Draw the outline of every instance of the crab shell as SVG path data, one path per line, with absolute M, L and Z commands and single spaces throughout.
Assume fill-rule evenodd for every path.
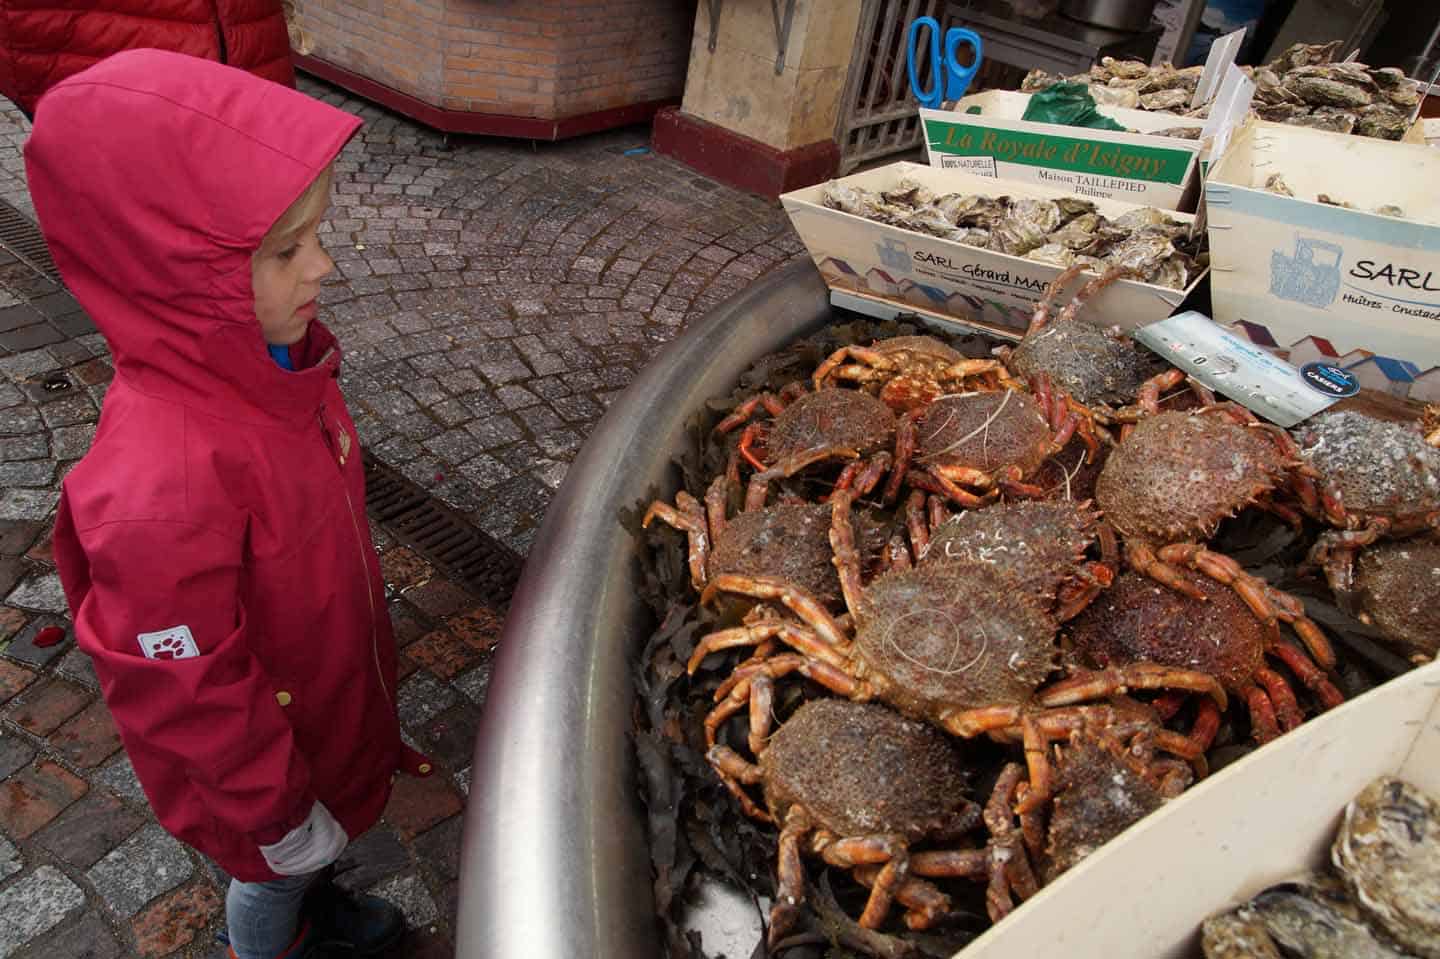
M 1154 544 L 1209 539 L 1219 522 L 1239 511 L 1276 486 L 1287 466 L 1275 444 L 1261 434 L 1217 417 L 1179 412 L 1163 412 L 1140 421 L 1133 433 L 1110 454 L 1096 486 L 1096 502 L 1110 523 L 1125 536 Z
M 939 526 L 932 534 L 921 562 L 969 561 L 994 565 L 1040 598 L 1053 599 L 1060 581 L 1077 572 L 1083 554 L 1095 538 L 1097 515 L 1073 502 L 1060 501 L 1016 501 L 964 512 Z
M 1062 749 L 1060 761 L 1056 765 L 1056 791 L 1042 871 L 1045 883 L 1050 882 L 1136 822 L 1163 805 L 1165 797 L 1132 769 L 1082 736 L 1078 736 Z
M 1129 339 L 1078 319 L 1070 322 L 1051 324 L 1023 340 L 1011 354 L 1011 366 L 1017 374 L 1026 377 L 1047 373 L 1054 383 L 1081 403 L 1090 406 L 1102 403 L 1128 403 L 1133 401 L 1141 385 L 1159 370 L 1157 362 Z
M 1408 655 L 1430 659 L 1440 652 L 1440 610 L 1434 600 L 1440 593 L 1440 544 L 1430 540 L 1404 540 L 1377 544 L 1362 551 L 1359 556 L 1355 583 L 1364 615 Z
M 1207 596 L 1205 601 L 1195 600 L 1138 573 L 1124 573 L 1067 626 L 1067 646 L 1094 669 L 1144 662 L 1200 671 L 1216 677 L 1226 689 L 1233 690 L 1249 686 L 1255 673 L 1264 666 L 1265 628 L 1231 587 L 1203 575 L 1185 574 L 1185 578 Z
M 1397 519 L 1420 516 L 1440 509 L 1440 451 L 1428 445 L 1421 432 L 1412 425 L 1383 421 L 1355 411 L 1334 411 L 1321 414 L 1292 432 L 1306 462 L 1318 471 L 1323 482 L 1337 490 L 1347 513 L 1361 521 L 1366 517 L 1385 517 Z
M 1023 475 L 1030 475 L 1045 460 L 1050 447 L 1051 431 L 1039 404 L 1028 394 L 1010 390 L 970 393 L 939 397 L 925 410 L 917 424 L 917 462 L 923 465 L 931 463 L 972 467 L 989 472 L 1012 465 L 1019 466 Z
M 836 446 L 854 449 L 863 456 L 894 446 L 896 415 L 879 399 L 857 390 L 838 388 L 826 388 L 802 396 L 783 410 L 774 420 L 766 441 L 767 453 L 773 462 L 818 446 Z
M 976 806 L 966 797 L 967 771 L 954 742 L 927 723 L 907 719 L 884 706 L 823 698 L 804 704 L 776 731 L 759 760 L 767 805 L 776 822 L 782 822 L 791 805 L 802 805 L 821 827 L 843 837 L 897 834 L 909 841 L 957 838 L 977 820 Z
M 832 562 L 833 555 L 829 542 L 832 508 L 823 504 L 779 504 L 759 510 L 743 512 L 731 519 L 717 538 L 709 558 L 708 572 L 711 578 L 727 573 L 755 576 L 774 576 L 800 586 L 827 605 L 840 600 L 840 584 Z
M 1054 668 L 1056 623 L 1039 599 L 1031 595 L 1015 578 L 987 565 L 955 561 L 882 574 L 865 589 L 865 603 L 856 620 L 857 677 L 873 672 L 884 675 L 888 689 L 886 700 L 908 715 L 930 719 L 949 709 L 1025 702 Z

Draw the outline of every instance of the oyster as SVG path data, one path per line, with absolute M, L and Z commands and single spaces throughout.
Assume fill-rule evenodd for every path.
M 1096 84 L 1091 84 L 1089 88 L 1091 94 L 1097 105 L 1111 106 L 1129 109 L 1137 109 L 1142 108 L 1140 95 L 1132 88 L 1115 87 Z
M 1372 71 L 1371 76 L 1384 97 L 1392 103 L 1403 108 L 1412 108 L 1420 102 L 1418 83 L 1404 74 L 1399 68 L 1389 67 Z
M 1285 80 L 1285 87 L 1305 101 L 1313 104 L 1352 107 L 1369 105 L 1374 99 L 1373 94 L 1362 85 L 1352 81 L 1352 74 L 1334 70 L 1331 66 L 1302 68 L 1289 74 Z
M 1115 219 L 1112 224 L 1118 228 L 1128 230 L 1137 230 L 1153 227 L 1177 227 L 1181 230 L 1186 229 L 1186 225 L 1175 220 L 1163 211 L 1152 207 L 1143 207 L 1131 211 Z
M 978 195 L 948 194 L 936 200 L 936 206 L 954 225 L 962 227 L 978 227 L 989 230 L 1006 217 L 1005 198 L 991 198 Z
M 943 238 L 951 238 L 957 231 L 955 225 L 935 206 L 922 206 L 900 218 L 896 225 L 919 232 Z
M 1281 954 L 1263 922 L 1256 918 L 1243 918 L 1234 912 L 1209 918 L 1202 925 L 1202 943 L 1205 959 L 1281 959 Z
M 1401 218 L 1405 216 L 1403 208 L 1392 204 L 1385 204 L 1375 208 L 1373 212 L 1380 215 Z
M 1060 227 L 1062 216 L 1058 205 L 1052 201 L 1022 197 L 1012 202 L 1007 217 L 993 228 L 990 246 L 992 250 L 1021 256 L 1045 244 L 1048 234 Z
M 1351 203 L 1331 197 L 1329 194 L 1323 193 L 1317 195 L 1316 199 L 1318 203 L 1349 209 L 1356 209 Z
M 1156 233 L 1134 235 L 1114 245 L 1104 258 L 1112 267 L 1128 267 L 1138 270 L 1147 277 L 1158 270 L 1162 261 L 1177 252 L 1169 238 Z
M 1263 924 L 1273 940 L 1285 951 L 1312 959 L 1404 959 L 1405 953 L 1392 949 L 1377 938 L 1354 905 L 1349 900 L 1341 883 L 1322 877 L 1312 881 L 1284 884 L 1265 890 L 1239 911 L 1242 919 L 1254 919 Z
M 1307 66 L 1330 63 L 1343 41 L 1336 40 L 1323 44 L 1311 44 L 1297 43 L 1288 48 L 1274 61 L 1268 66 L 1272 71 L 1281 74 Z
M 822 194 L 821 201 L 824 206 L 847 213 L 886 223 L 894 223 L 909 213 L 907 209 L 885 203 L 879 194 L 872 191 L 835 182 L 830 182 Z
M 1020 88 L 1022 92 L 1038 92 L 1063 81 L 1063 78 L 1040 69 L 1032 69 L 1024 78 Z
M 1365 136 L 1393 140 L 1402 139 L 1409 124 L 1409 115 L 1397 107 L 1386 103 L 1375 103 L 1358 111 L 1353 132 Z
M 1440 959 L 1440 802 L 1403 780 L 1386 777 L 1372 783 L 1348 805 L 1330 856 L 1369 919 L 1408 951 L 1425 959 Z
M 1324 130 L 1328 132 L 1346 134 L 1353 132 L 1355 125 L 1355 115 L 1351 113 L 1337 113 L 1329 114 L 1311 113 L 1294 117 L 1286 121 L 1290 125 L 1302 126 Z
M 1161 136 L 1181 139 L 1194 140 L 1200 139 L 1203 128 L 1198 126 L 1177 126 L 1150 132 L 1148 135 Z
M 1191 96 L 1190 92 L 1183 89 L 1165 89 L 1159 91 L 1140 95 L 1139 100 L 1141 108 L 1152 111 L 1171 111 L 1188 105 Z
M 1256 104 L 1253 109 L 1261 119 L 1273 122 L 1288 123 L 1299 117 L 1309 116 L 1310 112 L 1310 106 L 1289 102 L 1277 102 L 1266 104 Z
M 1070 248 L 1058 242 L 1049 242 L 1025 254 L 1026 259 L 1047 263 L 1061 267 L 1067 267 L 1074 262 L 1074 254 Z
M 918 207 L 930 205 L 935 201 L 935 194 L 921 183 L 909 178 L 902 178 L 895 189 L 880 193 L 885 203 L 903 206 Z
M 1151 74 L 1151 67 L 1145 62 L 1138 60 L 1118 60 L 1110 56 L 1106 56 L 1101 59 L 1098 68 L 1092 67 L 1091 75 L 1095 76 L 1097 69 L 1113 77 L 1132 79 L 1143 78 Z
M 1266 191 L 1289 197 L 1296 196 L 1283 179 L 1283 175 L 1277 172 L 1272 174 L 1266 178 L 1264 185 Z

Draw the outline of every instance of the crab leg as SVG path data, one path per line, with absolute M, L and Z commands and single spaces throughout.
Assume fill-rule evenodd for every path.
M 800 855 L 801 843 L 813 827 L 809 817 L 800 806 L 792 806 L 786 814 L 778 841 L 776 898 L 771 910 L 767 944 L 772 948 L 790 931 L 799 915 L 799 905 L 805 899 L 805 877 Z
M 930 928 L 951 910 L 951 900 L 934 885 L 921 879 L 914 878 L 914 855 L 911 859 L 910 876 L 894 888 L 894 900 L 907 909 L 904 920 L 908 928 L 918 930 Z M 863 865 L 854 868 L 851 873 L 859 883 L 872 888 L 881 873 L 881 866 Z
M 653 520 L 657 517 L 671 526 L 687 533 L 689 546 L 688 559 L 694 589 L 703 590 L 706 584 L 706 570 L 710 548 L 710 535 L 705 514 L 699 503 L 687 492 L 681 491 L 675 496 L 678 508 L 657 500 L 651 504 L 642 519 L 642 528 L 648 528 Z
M 910 467 L 916 446 L 916 436 L 917 422 L 922 411 L 916 410 L 899 418 L 897 427 L 894 468 L 883 492 L 882 502 L 888 504 L 894 501 Z
M 717 540 L 723 533 L 728 523 L 727 514 L 730 488 L 729 477 L 725 472 L 716 477 L 707 490 L 705 497 L 705 510 L 710 534 Z
M 1244 691 L 1251 719 L 1252 733 L 1257 742 L 1262 745 L 1279 737 L 1280 731 L 1273 704 L 1263 690 L 1253 684 Z
M 815 649 L 830 647 L 829 655 L 817 657 L 843 666 L 843 656 L 850 646 L 839 625 L 819 601 L 802 589 L 777 578 L 759 576 L 749 577 L 736 574 L 721 574 L 708 584 L 701 596 L 701 604 L 710 604 L 719 592 L 732 592 L 758 599 L 778 601 L 804 621 L 822 641 Z
M 776 620 L 716 631 L 706 635 L 697 644 L 687 664 L 687 673 L 691 675 L 695 673 L 703 659 L 715 651 L 749 645 L 759 645 L 769 639 L 781 636 L 785 633 L 801 631 L 796 625 Z M 786 637 L 787 642 L 794 647 L 795 641 Z
M 1143 274 L 1137 269 L 1130 267 L 1115 267 L 1098 277 L 1086 283 L 1063 309 L 1057 320 L 1057 325 L 1073 320 L 1083 306 L 1093 297 L 1117 281 L 1128 278 L 1143 279 Z
M 1124 550 L 1127 563 L 1135 571 L 1147 576 L 1176 591 L 1193 599 L 1203 601 L 1207 598 L 1199 588 L 1187 580 L 1179 570 L 1161 561 L 1150 547 L 1131 540 L 1125 543 Z
M 1076 264 L 1067 268 L 1055 277 L 1047 286 L 1033 313 L 1025 335 L 1027 337 L 1039 332 L 1047 325 L 1056 299 L 1065 285 L 1085 270 L 1083 264 Z
M 863 928 L 878 928 L 885 920 L 898 887 L 905 881 L 909 870 L 908 850 L 904 839 L 897 835 L 880 834 L 870 836 L 835 839 L 812 847 L 829 864 L 844 868 L 860 865 L 877 865 L 881 867 L 871 888 L 871 892 L 858 923 Z
M 712 745 L 717 741 L 719 727 L 750 704 L 755 680 L 762 675 L 769 682 L 797 672 L 820 683 L 835 692 L 857 701 L 867 701 L 874 693 L 868 686 L 853 679 L 841 670 L 819 660 L 811 659 L 799 654 L 791 653 L 778 655 L 761 662 L 737 667 L 736 673 L 738 677 L 722 698 L 718 691 L 715 697 L 721 701 L 706 716 L 704 723 L 707 744 Z M 767 712 L 762 718 L 758 733 L 752 730 L 752 743 L 755 736 L 766 737 L 771 725 L 771 715 Z
M 1303 723 L 1304 718 L 1292 691 L 1282 676 L 1270 669 L 1261 667 L 1255 671 L 1255 679 L 1264 690 L 1274 707 L 1282 732 L 1289 732 Z
M 1093 671 L 1078 671 L 1042 690 L 1037 695 L 1038 702 L 1045 707 L 1067 706 L 1114 695 L 1125 695 L 1132 689 L 1183 689 L 1207 695 L 1222 709 L 1227 706 L 1227 697 L 1221 684 L 1212 676 L 1205 673 L 1145 662 Z
M 883 353 L 877 350 L 855 345 L 840 348 L 830 355 L 816 370 L 811 380 L 816 390 L 824 387 L 832 375 L 836 378 L 858 378 L 852 375 L 852 371 L 857 370 L 867 373 L 873 372 L 870 368 L 890 372 L 896 369 L 895 364 Z M 842 365 L 851 360 L 855 360 L 866 365 L 862 366 L 849 365 L 842 369 Z
M 927 500 L 927 505 L 929 513 L 929 528 L 932 532 L 951 518 L 942 498 L 932 494 Z
M 757 407 L 762 406 L 774 417 L 783 411 L 785 404 L 773 394 L 765 391 L 741 403 L 714 427 L 714 432 L 724 434 L 747 422 L 753 415 Z
M 988 852 L 983 849 L 954 849 L 950 850 L 931 850 L 910 853 L 910 871 L 912 875 L 934 878 L 981 878 L 988 874 Z
M 746 493 L 745 511 L 752 511 L 763 507 L 768 496 L 769 484 L 777 479 L 790 477 L 813 464 L 829 459 L 855 459 L 859 457 L 857 450 L 837 446 L 817 446 L 790 456 L 771 467 L 753 475 Z
M 1291 669 L 1313 693 L 1325 709 L 1334 708 L 1344 702 L 1344 696 L 1311 661 L 1300 650 L 1290 643 L 1282 641 L 1268 649 Z
M 1209 699 L 1200 701 L 1194 723 L 1187 738 L 1194 748 L 1202 755 L 1210 748 L 1219 729 L 1221 718 L 1220 709 Z
M 758 766 L 748 762 L 728 747 L 714 744 L 707 752 L 706 759 L 715 770 L 722 782 L 738 801 L 746 815 L 764 822 L 773 822 L 771 816 L 763 809 L 759 807 L 743 788 L 743 785 L 755 785 L 761 782 L 762 774 Z
M 920 491 L 913 491 L 907 500 L 904 515 L 914 557 L 918 561 L 924 557 L 928 550 L 930 530 L 925 513 L 926 495 Z
M 1383 518 L 1375 518 L 1361 530 L 1336 530 L 1323 533 L 1317 540 L 1308 557 L 1308 563 L 1321 566 L 1332 590 L 1343 600 L 1348 601 L 1353 593 L 1354 561 L 1361 548 L 1372 544 L 1391 528 L 1390 520 Z M 1326 514 L 1331 513 L 1327 504 Z
M 1160 560 L 1167 563 L 1183 563 L 1234 589 L 1266 627 L 1274 630 L 1277 619 L 1287 622 L 1302 639 L 1316 661 L 1327 668 L 1334 665 L 1335 657 L 1327 637 L 1303 612 L 1303 606 L 1293 597 L 1272 587 L 1262 579 L 1248 573 L 1233 559 L 1196 544 L 1173 544 L 1161 548 L 1158 554 Z
M 855 497 L 862 497 L 870 493 L 878 484 L 880 479 L 890 467 L 892 459 L 890 454 L 886 452 L 880 452 L 869 460 L 847 465 L 847 471 L 850 465 L 859 465 L 852 477 Z M 837 481 L 837 488 L 847 488 L 840 485 Z
M 1012 891 L 1023 900 L 1038 890 L 1038 885 L 1024 849 L 1016 835 L 1011 808 L 1011 801 L 1026 772 L 1019 763 L 1008 763 L 1002 771 L 984 811 L 984 820 L 992 838 L 988 849 L 990 856 L 988 885 L 986 894 L 987 910 L 992 922 L 997 922 L 1014 909 Z

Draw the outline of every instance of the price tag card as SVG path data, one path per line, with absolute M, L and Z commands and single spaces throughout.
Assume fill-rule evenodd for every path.
M 1199 312 L 1187 311 L 1134 330 L 1132 337 L 1208 387 L 1282 427 L 1291 427 L 1331 406 L 1338 400 L 1359 390 L 1358 383 L 1350 372 L 1323 364 L 1308 364 L 1303 371 L 1277 358 L 1264 349 L 1228 331 Z

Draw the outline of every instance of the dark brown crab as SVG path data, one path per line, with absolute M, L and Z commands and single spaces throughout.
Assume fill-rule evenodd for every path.
M 1440 528 L 1440 433 L 1418 425 L 1382 421 L 1358 411 L 1326 411 L 1293 431 L 1300 455 L 1318 476 L 1318 481 L 1296 484 L 1304 512 L 1337 528 L 1318 538 L 1310 559 L 1322 567 L 1332 588 L 1344 603 L 1354 590 L 1354 558 L 1360 550 L 1382 538 L 1398 538 Z
M 940 397 L 926 407 L 902 417 L 898 431 L 894 466 L 885 490 L 885 501 L 893 501 L 902 483 L 947 497 L 965 507 L 983 506 L 1002 491 L 1014 496 L 1041 497 L 1046 491 L 1024 481 L 1067 444 L 1080 421 L 1072 411 L 1060 411 L 1060 421 L 1051 421 L 1044 406 L 1028 393 L 1007 389 L 996 391 L 957 394 Z
M 767 462 L 777 464 L 815 448 L 851 448 L 864 458 L 893 449 L 896 435 L 896 416 L 886 405 L 872 396 L 856 390 L 827 388 L 809 394 L 802 383 L 791 383 L 778 395 L 762 393 L 742 403 L 715 427 L 715 431 L 724 434 L 746 424 L 737 447 L 737 452 L 758 470 L 767 470 Z M 763 406 L 774 418 L 768 423 L 750 421 L 756 410 Z M 854 468 L 842 477 L 846 486 L 865 465 L 857 462 Z
M 1134 573 L 1122 574 L 1108 590 L 1067 626 L 1067 645 L 1088 668 L 1101 669 L 1143 661 L 1197 670 L 1215 677 L 1227 691 L 1248 703 L 1253 737 L 1262 744 L 1299 725 L 1304 717 L 1287 680 L 1268 665 L 1267 656 L 1285 663 L 1327 709 L 1344 701 L 1342 695 L 1300 647 L 1257 618 L 1232 588 L 1187 570 L 1180 573 L 1205 600 L 1196 600 Z M 1219 726 L 1219 713 L 1210 700 L 1203 700 L 1190 737 L 1200 751 L 1208 750 Z
M 923 843 L 951 844 L 980 822 L 980 808 L 966 797 L 969 775 L 954 743 L 933 727 L 905 718 L 883 706 L 823 698 L 802 704 L 765 744 L 753 765 L 724 745 L 713 746 L 706 757 L 749 816 L 780 825 L 776 898 L 770 914 L 769 942 L 772 946 L 790 930 L 806 893 L 802 853 L 818 856 L 833 866 L 860 870 L 872 890 L 859 922 L 868 929 L 882 925 L 896 900 L 906 908 L 905 921 L 911 928 L 926 929 L 951 909 L 948 896 L 920 877 L 986 876 L 990 859 L 983 849 L 935 849 L 912 853 L 910 846 Z M 743 787 L 758 785 L 763 789 L 765 809 L 760 807 Z
M 875 392 L 886 405 L 901 413 L 927 406 L 939 396 L 978 385 L 993 390 L 1011 382 L 1003 364 L 995 360 L 969 358 L 930 335 L 895 337 L 877 341 L 868 347 L 854 346 L 842 347 L 820 364 L 812 378 L 817 391 L 837 381 L 855 382 Z
M 1440 593 L 1440 543 L 1425 537 L 1415 537 L 1407 540 L 1379 543 L 1362 550 L 1356 563 L 1350 602 L 1362 621 L 1373 625 L 1405 655 L 1418 662 L 1433 660 L 1440 651 L 1440 608 L 1434 600 Z
M 1317 663 L 1326 668 L 1334 666 L 1334 655 L 1322 631 L 1305 616 L 1300 602 L 1245 571 L 1231 559 L 1204 547 L 1222 520 L 1251 505 L 1261 505 L 1297 521 L 1298 516 L 1272 499 L 1272 493 L 1296 475 L 1301 465 L 1293 444 L 1283 430 L 1259 422 L 1247 411 L 1227 403 L 1185 412 L 1154 412 L 1154 397 L 1145 402 L 1145 414 L 1125 440 L 1111 453 L 1097 483 L 1096 501 L 1107 521 L 1123 536 L 1125 560 L 1130 567 L 1201 602 L 1206 596 L 1176 568 L 1186 565 L 1233 587 L 1269 629 L 1280 619 L 1292 625 Z
M 1025 379 L 1044 405 L 1058 404 L 1093 421 L 1109 422 L 1116 407 L 1135 403 L 1142 387 L 1153 381 L 1159 390 L 1177 385 L 1182 376 L 1177 371 L 1165 369 L 1163 362 L 1113 327 L 1105 328 L 1078 318 L 1079 309 L 1108 286 L 1121 279 L 1140 276 L 1137 270 L 1115 267 L 1085 284 L 1052 322 L 1051 315 L 1057 297 L 1066 284 L 1085 269 L 1083 265 L 1070 266 L 1050 283 L 1035 310 L 1025 336 L 1016 347 L 997 350 L 1014 376 Z
M 685 490 L 678 492 L 674 506 L 658 500 L 650 504 L 641 522 L 645 529 L 657 518 L 687 534 L 692 585 L 700 592 L 714 576 L 727 574 L 782 576 L 799 584 L 826 603 L 840 599 L 838 580 L 833 569 L 828 539 L 831 512 L 826 505 L 785 503 L 766 507 L 765 501 L 770 481 L 781 476 L 790 475 L 824 458 L 855 459 L 856 451 L 844 449 L 818 449 L 792 457 L 770 471 L 755 474 L 749 484 L 744 511 L 732 519 L 726 517 L 730 482 L 725 473 L 715 478 L 708 490 L 704 507 Z M 880 475 L 862 477 L 861 487 L 873 487 Z

